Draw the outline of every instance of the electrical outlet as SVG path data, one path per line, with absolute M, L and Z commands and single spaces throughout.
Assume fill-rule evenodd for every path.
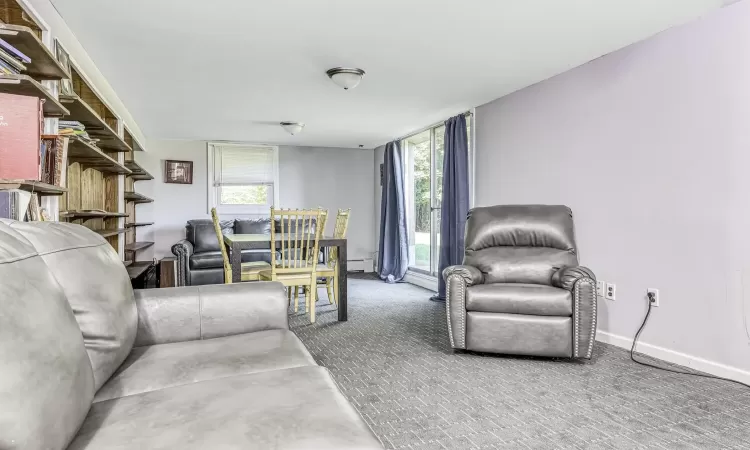
M 653 298 L 651 301 L 651 306 L 658 307 L 660 304 L 659 290 L 654 288 L 648 288 L 647 291 L 647 297 L 648 299 L 648 294 L 653 294 Z
M 613 283 L 606 283 L 605 298 L 612 301 L 616 300 L 616 285 Z
M 604 283 L 606 283 L 602 280 L 598 280 L 596 284 L 596 293 L 597 297 L 604 297 Z

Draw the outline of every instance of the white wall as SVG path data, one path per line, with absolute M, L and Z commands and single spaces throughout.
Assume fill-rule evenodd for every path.
M 371 258 L 376 246 L 373 240 L 375 225 L 372 161 L 373 150 L 330 148 L 296 147 L 285 146 L 279 148 L 280 206 L 286 208 L 321 206 L 328 209 L 330 216 L 327 231 L 332 233 L 336 210 L 340 208 L 352 208 L 348 234 L 348 259 Z M 211 218 L 207 211 L 207 143 L 203 141 L 163 141 L 153 140 L 148 142 L 149 152 L 136 154 L 136 160 L 155 176 L 156 180 L 136 182 L 136 190 L 156 200 L 153 204 L 138 205 L 137 216 L 139 221 L 154 221 L 155 225 L 139 231 L 139 240 L 153 239 L 155 243 L 152 254 L 144 253 L 143 258 L 172 256 L 170 247 L 185 236 L 184 227 L 188 219 Z M 163 182 L 163 166 L 166 159 L 190 160 L 194 162 L 194 180 L 192 185 L 167 184 Z
M 476 204 L 539 203 L 570 205 L 574 213 L 582 263 L 592 268 L 599 278 L 617 284 L 617 301 L 600 300 L 600 330 L 631 340 L 646 311 L 646 288 L 660 288 L 661 306 L 655 310 L 642 338 L 652 353 L 684 362 L 706 359 L 698 366 L 750 380 L 750 360 L 750 340 L 746 320 L 750 303 L 750 179 L 747 175 L 750 159 L 750 2 L 742 2 L 718 11 L 694 23 L 671 30 L 576 69 L 483 106 L 477 109 Z

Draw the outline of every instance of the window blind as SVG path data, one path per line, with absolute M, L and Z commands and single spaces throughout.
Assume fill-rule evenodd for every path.
M 274 153 L 273 148 L 260 146 L 215 146 L 214 186 L 248 185 L 274 185 Z

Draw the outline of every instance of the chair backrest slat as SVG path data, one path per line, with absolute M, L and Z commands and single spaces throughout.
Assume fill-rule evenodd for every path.
M 315 269 L 316 264 L 307 260 L 310 255 L 318 255 L 320 230 L 314 225 L 320 223 L 322 211 L 318 209 L 312 210 L 277 210 L 271 207 L 271 215 L 273 220 L 280 220 L 279 233 L 272 233 L 272 248 L 276 248 L 280 243 L 281 255 L 281 261 L 271 265 L 273 274 L 292 273 L 300 273 Z
M 226 247 L 224 243 L 223 236 L 219 219 L 216 208 L 212 208 L 211 213 L 216 235 L 219 242 L 219 246 L 221 251 L 223 261 L 224 273 L 224 280 L 225 284 L 232 284 L 232 274 L 231 267 L 227 252 Z
M 351 209 L 339 209 L 337 214 L 333 237 L 336 239 L 342 239 L 346 237 Z M 329 267 L 333 268 L 337 264 L 338 258 L 338 247 L 333 247 L 330 252 L 330 255 L 328 263 Z

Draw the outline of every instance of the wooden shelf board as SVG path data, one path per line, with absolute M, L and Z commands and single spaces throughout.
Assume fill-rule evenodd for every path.
M 14 94 L 17 95 L 37 97 L 45 100 L 43 107 L 43 113 L 45 117 L 61 117 L 70 114 L 69 110 L 53 97 L 49 91 L 36 81 L 27 75 L 0 75 L 0 93 Z
M 69 136 L 68 158 L 69 162 L 79 162 L 85 166 L 94 168 L 102 172 L 122 174 L 129 174 L 130 170 L 104 153 L 100 149 L 78 137 L 74 136 Z
M 61 195 L 67 191 L 67 189 L 37 181 L 29 180 L 0 179 L 0 190 L 5 190 L 18 189 L 36 193 L 41 196 L 50 196 Z
M 137 162 L 130 160 L 132 161 L 125 161 L 125 167 L 131 170 L 131 174 L 128 176 L 135 181 L 152 180 L 155 178 L 137 163 Z
M 95 232 L 103 237 L 109 237 L 125 233 L 127 230 L 123 228 L 124 229 L 113 229 L 95 230 L 92 231 L 96 231 Z
M 126 202 L 132 202 L 137 204 L 144 203 L 152 203 L 154 200 L 139 193 L 130 191 L 125 191 L 124 196 Z
M 123 261 L 123 264 L 126 268 L 133 264 L 133 261 L 128 260 L 124 260 L 126 261 Z
M 77 121 L 81 122 L 85 127 L 88 134 L 93 138 L 99 139 L 97 145 L 101 148 L 107 151 L 124 152 L 128 152 L 132 150 L 118 134 L 87 104 L 79 96 L 60 96 L 60 100 L 70 111 L 66 120 Z
M 132 262 L 132 264 L 126 268 L 131 279 L 137 278 L 150 268 L 154 263 L 151 261 L 144 261 L 142 262 Z
M 86 211 L 60 211 L 60 218 L 77 219 L 106 218 L 110 218 L 127 217 L 127 214 L 121 213 L 106 212 Z
M 145 249 L 154 245 L 154 242 L 132 242 L 134 243 L 126 244 L 125 247 L 125 251 L 137 252 L 138 251 Z
M 125 224 L 126 228 L 131 228 L 149 226 L 154 225 L 154 223 L 152 222 L 144 222 L 142 223 L 127 223 Z
M 66 70 L 57 60 L 53 54 L 43 43 L 30 28 L 22 26 L 6 24 L 0 24 L 0 39 L 2 39 L 26 55 L 31 59 L 31 63 L 25 64 L 27 70 L 23 73 L 39 80 L 57 80 L 70 77 Z

